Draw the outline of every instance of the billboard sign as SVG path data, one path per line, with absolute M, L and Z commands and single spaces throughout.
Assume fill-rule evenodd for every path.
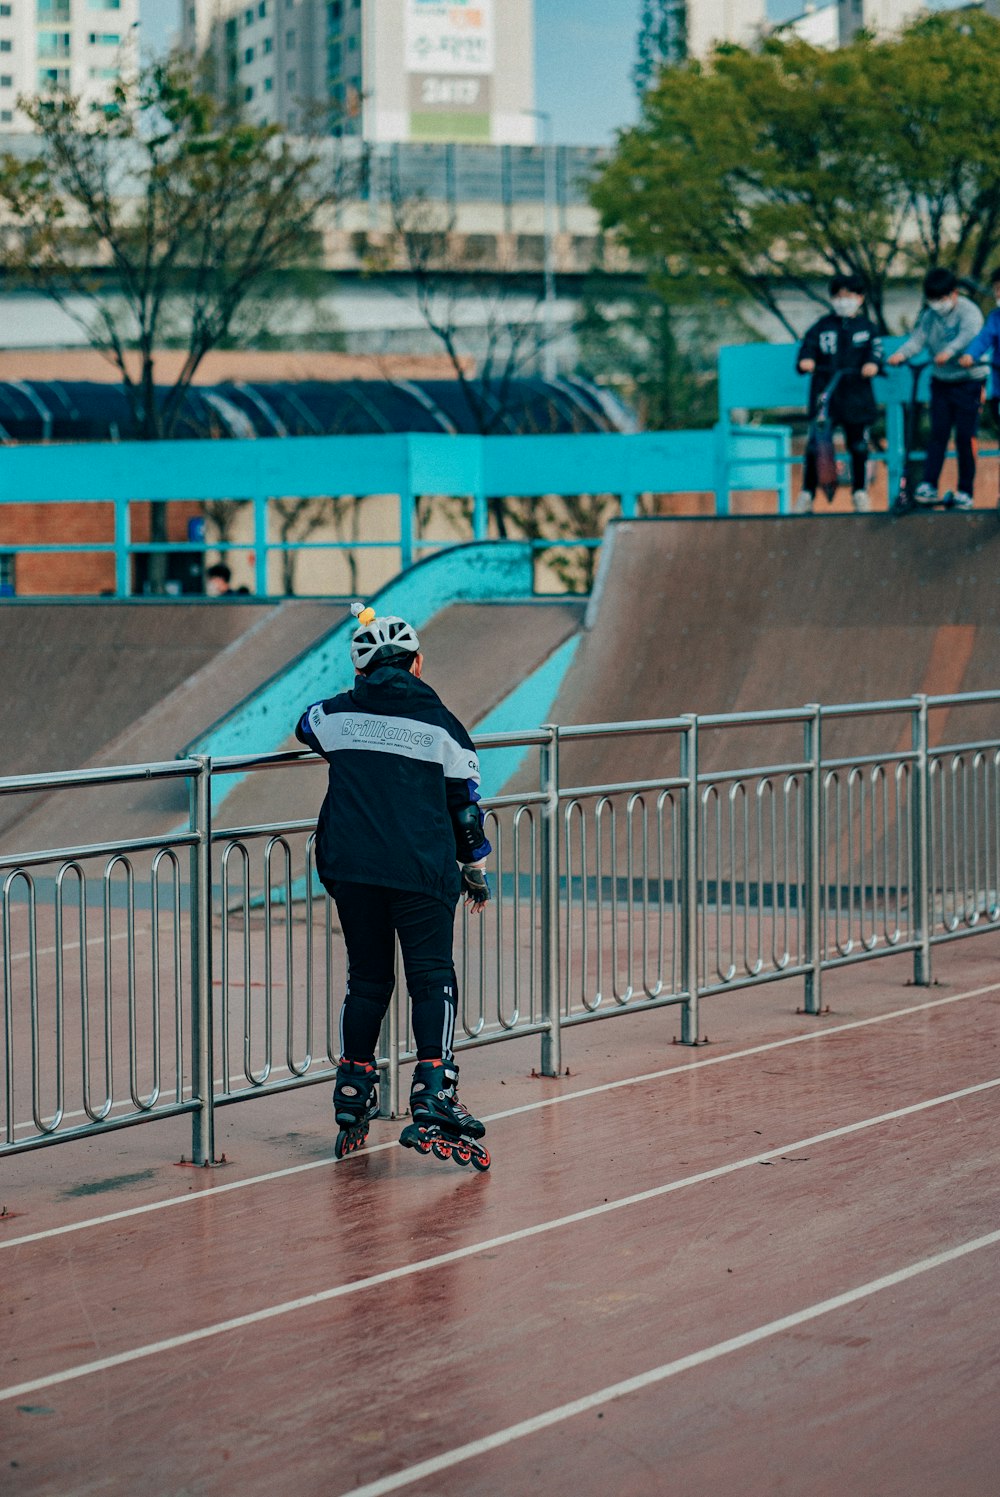
M 405 63 L 407 73 L 433 75 L 449 74 L 480 75 L 492 73 L 494 66 L 493 0 L 406 0 Z
M 405 68 L 409 76 L 410 138 L 416 140 L 489 141 L 492 98 L 492 75 L 495 64 L 493 0 L 405 0 Z

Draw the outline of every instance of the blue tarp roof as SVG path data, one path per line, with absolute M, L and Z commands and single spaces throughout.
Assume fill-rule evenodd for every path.
M 614 397 L 581 379 L 546 380 L 529 378 L 494 383 L 447 381 L 238 382 L 189 388 L 172 435 L 178 438 L 246 438 L 281 435 L 364 434 L 419 431 L 500 434 L 550 434 L 635 429 L 631 415 Z M 114 383 L 33 381 L 0 382 L 0 442 L 126 440 L 140 435 L 124 389 Z M 164 401 L 169 391 L 160 388 L 157 396 Z

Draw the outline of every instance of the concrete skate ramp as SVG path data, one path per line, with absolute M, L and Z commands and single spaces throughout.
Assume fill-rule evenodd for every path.
M 784 519 L 662 520 L 620 522 L 611 526 L 584 637 L 551 714 L 558 723 L 613 721 L 882 699 L 1000 688 L 1000 528 L 994 511 L 963 515 L 936 513 L 894 518 L 883 515 Z M 677 757 L 646 736 L 564 744 L 560 763 L 564 783 L 609 783 L 673 772 Z M 801 728 L 781 732 L 757 730 L 705 736 L 702 767 L 738 766 L 801 755 Z M 864 753 L 908 743 L 908 723 L 903 719 L 831 724 L 824 735 L 824 754 Z M 951 732 L 986 737 L 999 731 L 997 709 L 964 710 Z M 932 741 L 949 741 L 948 713 L 932 715 Z
M 343 601 L 292 600 L 276 604 L 226 602 L 21 604 L 0 608 L 0 673 L 4 710 L 1 773 L 7 775 L 172 759 L 185 742 L 327 630 L 343 614 Z M 18 795 L 0 797 L 0 834 L 9 847 L 14 824 L 18 847 L 100 840 L 115 833 L 107 821 L 107 792 L 91 791 L 86 796 L 65 794 L 50 802 Z M 136 789 L 131 799 L 167 810 L 173 825 L 184 796 L 181 786 L 170 782 Z M 120 835 L 142 836 L 146 826 L 126 832 Z M 56 841 L 24 841 L 35 835 Z M 124 792 L 113 792 L 121 805 Z
M 297 600 L 276 605 L 161 605 L 147 609 L 83 604 L 61 611 L 49 604 L 5 641 L 6 697 L 16 703 L 18 732 L 12 735 L 6 773 L 167 760 L 343 618 L 344 601 Z M 473 726 L 583 623 L 582 603 L 525 603 L 520 604 L 458 605 L 442 610 L 421 632 L 426 677 L 460 719 Z M 5 847 L 18 850 L 98 843 L 120 837 L 156 837 L 183 823 L 189 813 L 185 782 L 171 780 L 51 794 L 38 798 L 0 797 L 0 832 Z M 318 761 L 300 768 L 250 775 L 231 792 L 216 820 L 225 826 L 314 817 L 326 788 L 323 765 Z M 34 630 L 49 641 L 33 680 L 30 662 Z M 319 679 L 305 706 L 326 694 L 327 686 Z M 7 666 L 15 649 L 29 654 L 14 669 Z

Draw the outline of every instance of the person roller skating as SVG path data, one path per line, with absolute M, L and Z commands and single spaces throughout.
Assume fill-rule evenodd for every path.
M 417 1058 L 411 1097 L 414 1122 L 404 1129 L 399 1142 L 444 1159 L 488 1169 L 489 1155 L 479 1142 L 486 1128 L 463 1107 L 456 1094 L 458 1070 L 452 1052 L 458 993 L 453 957 L 454 915 L 460 893 L 477 914 L 491 896 L 483 865 L 491 850 L 480 807 L 478 758 L 467 731 L 422 679 L 423 660 L 416 631 L 405 620 L 354 604 L 358 625 L 350 646 L 356 677 L 352 690 L 310 705 L 297 721 L 295 737 L 329 762 L 328 786 L 318 820 L 315 848 L 317 874 L 336 904 L 347 950 L 348 982 L 340 1018 L 340 1054 L 332 1103 L 339 1130 L 334 1150 L 338 1159 L 362 1146 L 378 1109 L 376 1044 L 395 984 L 395 945 L 398 937 L 411 1002 Z

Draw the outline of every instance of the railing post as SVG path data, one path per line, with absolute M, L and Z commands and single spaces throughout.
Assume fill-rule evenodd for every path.
M 254 589 L 257 596 L 266 597 L 268 593 L 268 500 L 266 495 L 256 494 L 253 498 L 254 541 L 255 555 L 255 578 Z
M 190 783 L 190 827 L 199 837 L 191 850 L 190 910 L 191 944 L 191 1010 L 192 1092 L 201 1105 L 192 1115 L 192 1160 L 195 1165 L 210 1165 L 215 1159 L 214 1108 L 214 1029 L 212 967 L 212 902 L 211 789 L 212 761 L 210 756 L 196 756 L 200 765 L 198 773 Z
M 682 979 L 686 996 L 681 1008 L 681 1042 L 692 1046 L 698 1043 L 699 1001 L 698 921 L 699 916 L 698 757 L 698 717 L 687 713 L 684 718 L 688 725 L 681 739 L 681 775 L 685 780 L 682 864 L 683 868 L 682 939 Z
M 911 716 L 912 746 L 915 752 L 910 835 L 911 846 L 910 897 L 909 901 L 914 939 L 919 943 L 914 952 L 913 983 L 928 987 L 932 981 L 931 940 L 931 912 L 929 838 L 930 784 L 928 762 L 928 708 L 926 695 L 916 694 L 917 705 Z
M 399 495 L 400 535 L 400 567 L 403 572 L 413 566 L 414 559 L 414 519 L 415 497 L 408 485 Z
M 472 514 L 473 528 L 473 540 L 478 541 L 488 540 L 489 536 L 489 517 L 487 496 L 481 488 L 477 488 L 473 496 L 473 510 Z
M 115 541 L 115 589 L 117 597 L 128 597 L 131 591 L 130 562 L 130 517 L 129 502 L 127 498 L 118 495 L 114 503 Z
M 405 984 L 398 981 L 385 1016 L 380 1034 L 380 1050 L 384 1051 L 388 1061 L 387 1069 L 380 1078 L 379 1095 L 379 1118 L 396 1118 L 400 1116 L 399 1078 L 400 1033 L 400 1004 L 409 1001 Z
M 561 1028 L 559 940 L 560 880 L 559 859 L 559 751 L 558 727 L 546 724 L 543 730 L 550 736 L 540 749 L 540 787 L 546 798 L 541 814 L 540 838 L 541 896 L 541 1013 L 549 1028 L 542 1035 L 540 1069 L 542 1075 L 557 1076 L 561 1070 Z
M 804 724 L 804 758 L 809 764 L 808 790 L 805 808 L 805 879 L 804 902 L 806 950 L 805 959 L 808 970 L 805 976 L 804 1001 L 805 1014 L 818 1015 L 822 1010 L 822 968 L 823 946 L 822 923 L 824 903 L 823 891 L 822 762 L 822 707 L 811 703 L 807 709 L 811 715 Z

